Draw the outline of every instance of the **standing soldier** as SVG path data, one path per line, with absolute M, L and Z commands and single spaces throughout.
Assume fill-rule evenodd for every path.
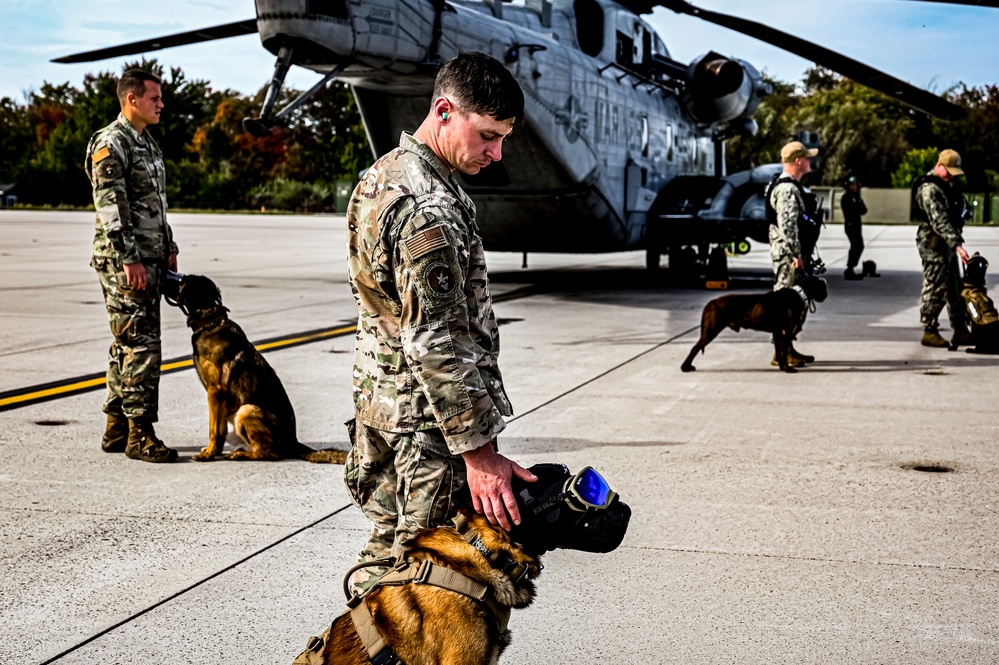
M 861 196 L 859 183 L 856 176 L 851 176 L 847 181 L 845 190 L 841 200 L 841 206 L 844 217 L 844 229 L 850 244 L 846 269 L 843 276 L 848 280 L 858 280 L 863 279 L 863 273 L 857 273 L 853 270 L 859 263 L 864 247 L 862 232 L 862 216 L 867 213 L 867 208 Z
M 375 527 L 358 560 L 362 562 L 397 555 L 418 529 L 446 524 L 469 493 L 474 509 L 507 530 L 520 519 L 511 484 L 513 475 L 531 482 L 534 474 L 497 452 L 496 439 L 512 411 L 497 364 L 500 340 L 489 291 L 483 246 L 475 222 L 474 204 L 457 183 L 455 171 L 472 175 L 501 157 L 502 144 L 523 114 L 524 96 L 516 80 L 500 62 L 483 53 L 465 52 L 446 63 L 438 73 L 428 115 L 414 134 L 402 133 L 399 147 L 377 160 L 354 190 L 347 212 L 349 279 L 359 312 L 352 379 L 356 419 L 350 423 L 352 444 L 344 469 L 348 492 Z M 368 567 L 355 574 L 355 592 L 373 584 L 375 571 Z
M 806 222 L 805 218 L 807 211 L 804 191 L 799 180 L 811 170 L 811 158 L 817 156 L 819 149 L 808 149 L 801 142 L 792 141 L 781 148 L 783 172 L 772 180 L 765 195 L 767 215 L 770 221 L 769 232 L 770 250 L 775 275 L 774 290 L 793 287 L 804 276 L 808 257 L 804 256 L 799 231 Z M 798 367 L 815 360 L 813 356 L 799 353 L 792 345 L 789 352 L 788 365 Z M 808 308 L 802 311 L 802 317 L 793 334 L 795 338 L 803 326 Z M 779 365 L 775 355 L 771 364 L 775 366 Z
M 938 316 L 946 303 L 954 333 L 952 344 L 967 345 L 971 343 L 963 301 L 960 294 L 961 278 L 957 257 L 967 264 L 969 256 L 963 245 L 962 231 L 964 220 L 965 201 L 955 179 L 962 174 L 960 154 L 953 150 L 947 149 L 942 151 L 932 171 L 916 179 L 912 186 L 911 219 L 919 224 L 916 240 L 923 267 L 923 284 L 921 298 L 920 316 L 924 331 L 921 342 L 922 346 L 947 347 L 949 343 L 938 333 Z
M 85 170 L 92 183 L 97 218 L 91 265 L 96 269 L 102 288 L 114 339 L 109 350 L 105 412 L 108 418 L 101 448 L 107 452 L 124 452 L 129 458 L 150 462 L 172 462 L 178 455 L 154 435 L 153 424 L 157 419 L 161 354 L 160 331 L 160 283 L 165 270 L 176 271 L 178 249 L 166 219 L 166 190 L 163 154 L 146 127 L 158 123 L 163 105 L 160 78 L 152 74 L 134 69 L 124 72 L 116 87 L 121 111 L 116 120 L 93 135 L 87 148 Z

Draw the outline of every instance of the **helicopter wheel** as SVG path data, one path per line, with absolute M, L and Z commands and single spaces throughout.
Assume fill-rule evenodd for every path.
M 659 271 L 661 259 L 661 254 L 659 251 L 648 249 L 646 253 L 646 268 L 650 271 Z

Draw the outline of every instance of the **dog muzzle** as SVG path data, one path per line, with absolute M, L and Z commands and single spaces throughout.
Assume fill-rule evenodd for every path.
M 514 489 L 521 507 L 522 523 L 516 530 L 543 552 L 557 548 L 599 553 L 609 552 L 617 548 L 624 539 L 632 512 L 602 476 L 590 466 L 573 475 L 564 464 L 538 464 L 529 469 L 539 479 L 531 484 L 516 479 Z
M 161 290 L 165 301 L 172 306 L 179 307 L 178 301 L 181 284 L 184 278 L 183 274 L 168 270 L 165 273 L 161 283 Z M 184 313 L 187 314 L 186 310 Z

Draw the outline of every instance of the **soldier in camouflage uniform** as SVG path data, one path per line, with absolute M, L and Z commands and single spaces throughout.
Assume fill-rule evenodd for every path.
M 347 211 L 349 279 L 359 312 L 353 375 L 355 419 L 349 423 L 353 443 L 344 469 L 349 494 L 375 527 L 358 561 L 395 556 L 418 529 L 446 524 L 469 493 L 475 509 L 505 529 L 520 521 L 510 481 L 514 475 L 531 482 L 532 473 L 497 452 L 496 439 L 512 411 L 497 363 L 499 336 L 488 287 L 484 250 L 476 227 L 474 204 L 457 183 L 455 170 L 471 175 L 501 157 L 502 143 L 523 114 L 523 94 L 515 79 L 497 60 L 480 53 L 462 53 L 444 65 L 437 77 L 430 112 L 415 134 L 403 133 L 399 147 L 377 160 L 355 189 Z M 384 569 L 366 568 L 354 575 L 356 593 L 370 585 Z
M 155 436 L 152 425 L 157 419 L 159 381 L 161 358 L 160 329 L 160 282 L 165 270 L 177 270 L 178 249 L 166 219 L 166 192 L 163 153 L 145 127 L 158 123 L 163 106 L 160 79 L 151 73 L 130 69 L 119 79 L 117 91 L 122 111 L 114 122 L 93 135 L 86 151 L 85 170 L 93 186 L 93 199 L 97 214 L 91 266 L 96 269 L 103 291 L 113 337 L 107 372 L 107 398 L 103 408 L 108 418 L 101 448 L 107 452 L 124 452 L 130 458 L 150 462 L 171 462 L 178 455 Z
M 802 189 L 799 183 L 800 178 L 811 171 L 811 158 L 818 154 L 818 149 L 807 149 L 801 142 L 793 141 L 782 147 L 781 154 L 783 171 L 770 186 L 766 194 L 770 219 L 769 234 L 770 249 L 775 275 L 774 290 L 793 287 L 800 278 L 804 276 L 805 261 L 799 236 L 799 228 L 806 211 Z M 815 360 L 813 356 L 800 353 L 791 345 L 788 362 L 794 368 Z M 807 313 L 807 307 L 802 313 L 802 317 L 793 334 L 795 338 L 803 326 Z M 775 366 L 779 365 L 775 355 L 771 364 Z
M 964 201 L 954 179 L 963 173 L 959 153 L 943 149 L 933 170 L 915 181 L 912 188 L 912 220 L 919 224 L 916 241 L 923 267 L 923 285 L 921 297 L 920 317 L 924 330 L 921 345 L 933 347 L 946 347 L 950 344 L 938 333 L 938 317 L 946 303 L 954 333 L 953 344 L 968 345 L 971 341 L 961 294 L 961 277 L 957 257 L 967 264 L 968 254 L 964 247 L 962 237 Z

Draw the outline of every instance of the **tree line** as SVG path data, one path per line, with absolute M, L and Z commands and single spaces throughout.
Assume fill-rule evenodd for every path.
M 215 91 L 207 80 L 188 80 L 179 68 L 171 68 L 168 76 L 156 59 L 125 64 L 160 75 L 165 106 L 160 123 L 152 129 L 163 151 L 168 171 L 168 200 L 173 208 L 331 211 L 334 201 L 333 183 L 352 179 L 373 160 L 353 97 L 346 84 L 336 83 L 320 91 L 264 139 L 243 131 L 241 118 L 254 115 L 262 105 L 266 87 L 251 97 L 231 90 Z M 761 130 L 753 137 L 728 139 L 729 172 L 779 161 L 779 148 L 801 130 L 818 132 L 823 149 L 819 184 L 840 185 L 850 176 L 857 176 L 865 186 L 908 187 L 914 178 L 931 168 L 940 149 L 954 148 L 963 156 L 969 192 L 999 191 L 999 86 L 972 88 L 961 85 L 944 95 L 968 111 L 966 119 L 948 122 L 928 118 L 886 96 L 818 67 L 808 70 L 800 86 L 767 77 L 774 89 L 753 115 Z M 85 206 L 91 203 L 90 185 L 83 172 L 83 159 L 90 136 L 115 118 L 120 108 L 115 93 L 117 75 L 106 72 L 86 76 L 81 87 L 46 82 L 22 104 L 5 96 L 0 102 L 0 182 L 16 184 L 19 202 L 30 205 Z M 299 90 L 285 89 L 278 106 L 299 95 Z
M 150 128 L 163 151 L 167 169 L 168 202 L 172 208 L 330 210 L 334 199 L 333 184 L 338 180 L 354 180 L 372 159 L 352 93 L 345 84 L 336 83 L 313 96 L 267 137 L 257 138 L 242 129 L 242 119 L 260 112 L 267 86 L 251 97 L 232 90 L 215 91 L 207 80 L 187 80 L 180 68 L 171 68 L 168 76 L 156 59 L 127 63 L 121 71 L 137 67 L 161 76 L 164 107 L 160 123 Z M 25 105 L 5 97 L 0 102 L 0 182 L 16 184 L 19 202 L 32 205 L 85 206 L 92 202 L 90 185 L 82 169 L 85 151 L 92 134 L 112 121 L 121 110 L 116 95 L 117 75 L 107 72 L 86 76 L 81 88 L 47 83 L 29 94 Z M 284 89 L 278 107 L 298 96 L 299 90 Z
M 944 97 L 967 110 L 967 117 L 956 121 L 937 120 L 917 112 L 889 97 L 820 67 L 807 70 L 800 87 L 764 76 L 773 87 L 773 93 L 764 99 L 754 115 L 760 131 L 753 137 L 730 139 L 727 145 L 730 172 L 779 161 L 780 147 L 802 130 L 818 132 L 821 143 L 821 170 L 817 184 L 838 186 L 854 175 L 866 186 L 908 188 L 915 178 L 931 170 L 941 149 L 953 148 L 961 154 L 969 192 L 999 192 L 999 86 L 968 87 L 962 84 L 944 93 Z

